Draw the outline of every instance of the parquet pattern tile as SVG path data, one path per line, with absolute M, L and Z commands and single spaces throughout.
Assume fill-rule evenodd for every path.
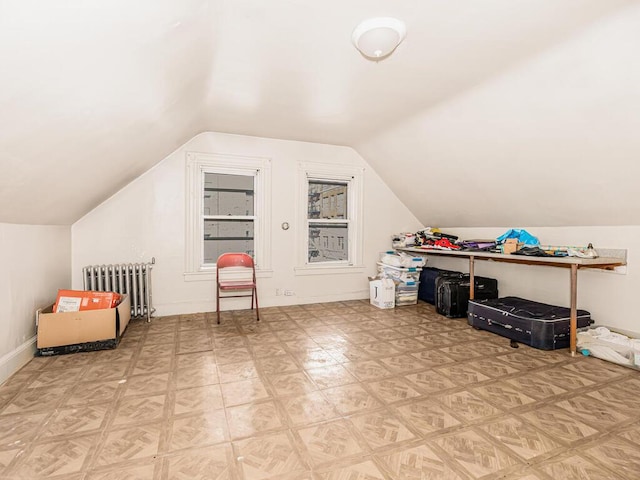
M 452 458 L 461 466 L 475 478 L 479 478 L 517 464 L 519 460 L 494 444 L 489 442 L 475 431 L 471 429 L 465 429 L 437 439 L 435 442 Z
M 160 437 L 162 426 L 158 423 L 154 423 L 125 429 L 111 431 L 100 445 L 97 457 L 93 464 L 96 466 L 104 466 L 139 459 L 152 457 L 158 452 Z
M 41 443 L 34 447 L 28 455 L 19 462 L 14 472 L 15 476 L 35 479 L 54 476 L 69 475 L 80 471 L 93 446 L 98 438 L 97 434 L 90 436 L 77 436 L 61 440 Z
M 323 480 L 385 480 L 385 478 L 380 471 L 372 461 L 368 460 L 360 463 L 339 468 L 326 473 L 321 473 L 319 477 Z
M 636 445 L 621 438 L 613 437 L 598 445 L 583 451 L 589 457 L 598 460 L 603 464 L 628 479 L 637 478 L 637 474 L 640 469 L 640 450 Z
M 392 454 L 381 457 L 391 478 L 402 480 L 420 480 L 424 479 L 443 480 L 457 480 L 468 479 L 469 477 L 455 470 L 452 464 L 445 461 L 442 457 L 438 455 L 427 445 L 419 445 L 419 446 L 398 451 Z
M 546 453 L 555 451 L 563 446 L 531 425 L 521 420 L 511 417 L 505 419 L 483 425 L 480 428 L 489 434 L 497 441 L 524 459 L 528 460 Z
M 238 465 L 241 472 L 247 479 L 258 479 L 275 477 L 296 472 L 301 472 L 306 469 L 300 459 L 299 454 L 285 433 L 272 434 L 274 435 L 256 437 L 238 442 L 234 446 L 237 452 Z
M 329 463 L 343 458 L 361 454 L 363 451 L 356 437 L 349 428 L 348 423 L 344 420 L 331 421 L 333 422 L 324 423 L 308 428 L 300 429 L 298 433 L 314 465 L 320 465 Z
M 521 414 L 528 422 L 551 435 L 555 438 L 569 443 L 578 442 L 586 440 L 590 437 L 599 433 L 597 429 L 580 421 L 574 416 L 565 410 L 549 405 L 545 405 L 540 408 Z
M 380 410 L 373 412 L 359 415 L 351 417 L 351 421 L 362 435 L 369 446 L 374 449 L 408 441 L 417 438 L 400 419 L 396 417 L 386 410 Z
M 428 434 L 461 425 L 461 422 L 454 417 L 441 406 L 432 400 L 424 400 L 417 402 L 413 402 L 400 406 L 396 407 L 397 411 L 416 429 L 424 434 Z
M 36 357 L 0 387 L 0 480 L 265 480 L 443 480 L 638 480 L 640 468 L 640 372 L 588 357 L 571 357 L 567 351 L 540 351 L 522 345 L 515 351 L 504 338 L 468 327 L 465 320 L 446 319 L 427 304 L 384 310 L 375 309 L 364 300 L 262 309 L 259 324 L 251 311 L 225 311 L 218 326 L 215 312 L 154 318 L 151 322 L 131 321 L 118 349 L 54 357 Z

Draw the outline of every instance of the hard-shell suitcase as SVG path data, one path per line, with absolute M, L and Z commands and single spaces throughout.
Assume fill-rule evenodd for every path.
M 441 276 L 436 279 L 436 312 L 449 318 L 463 318 L 467 316 L 467 310 L 470 297 L 470 276 L 467 274 L 462 274 L 458 276 Z M 496 279 L 478 276 L 474 276 L 474 298 L 480 300 L 498 298 L 498 283 Z
M 549 350 L 569 347 L 570 339 L 570 309 L 541 303 L 516 297 L 506 297 L 497 299 L 479 300 L 469 300 L 468 322 L 471 326 L 493 332 L 516 341 L 544 350 Z M 577 322 L 578 328 L 587 327 L 592 323 L 589 312 L 582 310 L 577 310 Z
M 419 299 L 434 305 L 436 304 L 436 280 L 440 275 L 444 276 L 453 275 L 458 276 L 463 274 L 460 272 L 445 270 L 433 267 L 424 267 L 420 273 L 420 280 L 418 294 Z

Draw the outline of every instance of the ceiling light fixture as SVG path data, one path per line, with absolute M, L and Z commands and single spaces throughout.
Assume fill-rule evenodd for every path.
M 405 23 L 395 18 L 385 17 L 367 19 L 360 23 L 354 30 L 352 36 L 352 41 L 354 45 L 365 57 L 376 61 L 384 58 L 390 55 L 404 39 L 406 35 L 406 28 Z

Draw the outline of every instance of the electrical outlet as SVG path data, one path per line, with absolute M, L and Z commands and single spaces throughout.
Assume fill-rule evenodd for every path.
M 284 295 L 287 296 L 294 296 L 294 291 L 290 290 L 284 290 Z

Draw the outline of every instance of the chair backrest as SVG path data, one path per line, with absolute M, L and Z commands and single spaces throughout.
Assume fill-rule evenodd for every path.
M 253 260 L 251 256 L 245 253 L 224 253 L 218 257 L 216 264 L 217 269 L 220 269 L 228 267 L 241 267 L 254 268 L 254 264 Z

